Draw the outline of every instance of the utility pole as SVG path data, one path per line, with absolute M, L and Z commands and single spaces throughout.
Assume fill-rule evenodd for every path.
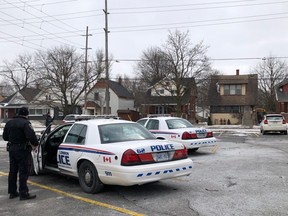
M 108 32 L 109 34 L 108 27 L 108 14 L 109 14 L 107 10 L 107 0 L 105 0 L 105 9 L 103 10 L 105 15 L 105 29 L 104 27 L 105 35 L 105 61 L 106 79 L 106 85 L 105 98 L 106 108 L 105 112 L 106 114 L 110 114 L 110 102 L 109 85 L 109 68 L 108 51 Z
M 86 28 L 86 34 L 82 36 L 85 36 L 86 38 L 86 45 L 84 49 L 85 49 L 85 54 L 84 71 L 84 85 L 85 89 L 84 102 L 84 114 L 87 114 L 87 81 L 88 75 L 87 66 L 88 62 L 87 58 L 88 49 L 92 49 L 90 48 L 88 48 L 88 36 L 92 36 L 92 34 L 88 34 L 88 25 Z

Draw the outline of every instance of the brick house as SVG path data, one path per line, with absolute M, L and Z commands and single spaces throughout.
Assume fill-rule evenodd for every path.
M 258 74 L 240 75 L 238 70 L 236 70 L 236 75 L 217 75 L 211 76 L 211 80 L 208 95 L 208 101 L 210 108 L 210 116 L 212 124 L 218 125 L 219 124 L 239 124 L 246 125 L 250 126 L 256 123 L 256 116 L 255 109 L 257 105 L 258 89 Z
M 288 113 L 288 79 L 285 80 L 275 86 L 275 91 L 277 103 L 276 111 L 280 113 L 282 112 L 284 113 Z

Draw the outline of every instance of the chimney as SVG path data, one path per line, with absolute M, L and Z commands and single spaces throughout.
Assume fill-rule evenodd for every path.
M 122 78 L 120 76 L 118 79 L 118 82 L 121 86 L 122 84 Z
M 236 74 L 238 77 L 240 70 L 239 69 L 236 69 Z

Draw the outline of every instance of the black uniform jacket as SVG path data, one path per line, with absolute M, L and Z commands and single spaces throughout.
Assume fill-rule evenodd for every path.
M 36 146 L 39 144 L 37 137 L 33 128 L 30 122 L 26 117 L 22 116 L 15 116 L 13 119 L 7 122 L 4 128 L 3 134 L 3 138 L 4 140 L 9 142 L 13 145 L 14 144 L 26 144 L 30 142 L 31 145 Z

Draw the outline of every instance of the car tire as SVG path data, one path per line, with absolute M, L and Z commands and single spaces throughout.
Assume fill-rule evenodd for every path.
M 283 134 L 286 135 L 287 135 L 287 131 L 284 131 Z
M 99 178 L 98 173 L 95 167 L 92 163 L 88 161 L 83 161 L 85 162 L 82 162 L 79 168 L 78 173 L 79 179 L 79 183 L 84 192 L 92 194 L 100 192 L 104 187 L 104 185 Z

